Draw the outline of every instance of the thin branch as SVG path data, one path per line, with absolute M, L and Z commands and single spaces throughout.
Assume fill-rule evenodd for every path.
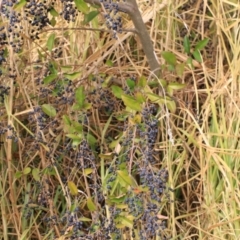
M 52 31 L 56 30 L 58 31 L 60 30 L 65 31 L 70 30 L 74 30 L 81 31 L 79 30 L 90 31 L 95 31 L 106 32 L 111 33 L 112 31 L 110 30 L 98 28 L 94 28 L 80 27 L 75 27 L 71 28 L 65 27 L 67 28 L 56 27 L 58 28 L 53 27 L 53 28 L 44 29 L 42 32 Z M 124 29 L 123 27 L 122 32 L 130 32 L 137 33 L 135 29 Z

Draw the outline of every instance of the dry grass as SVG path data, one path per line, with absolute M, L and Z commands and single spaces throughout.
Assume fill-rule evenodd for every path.
M 191 45 L 194 46 L 200 39 L 210 38 L 208 46 L 202 52 L 203 63 L 193 62 L 194 69 L 185 68 L 181 78 L 174 72 L 164 71 L 162 78 L 168 81 L 185 83 L 187 87 L 174 93 L 178 108 L 175 113 L 171 113 L 169 118 L 163 110 L 159 116 L 159 132 L 161 141 L 155 144 L 162 158 L 161 165 L 167 168 L 169 172 L 168 186 L 175 190 L 169 193 L 171 201 L 162 204 L 163 215 L 168 217 L 167 231 L 173 239 L 214 239 L 240 239 L 240 177 L 239 129 L 240 125 L 239 110 L 240 89 L 239 82 L 239 49 L 239 1 L 208 1 L 196 0 L 192 5 L 180 0 L 178 1 L 157 1 L 150 3 L 139 1 L 139 5 L 144 21 L 147 25 L 160 63 L 165 63 L 160 52 L 169 50 L 176 55 L 178 63 L 185 63 L 188 57 L 183 51 L 183 35 L 192 32 Z M 31 182 L 28 174 L 21 178 L 16 178 L 16 174 L 29 167 L 43 169 L 48 168 L 50 162 L 47 154 L 49 145 L 53 143 L 55 151 L 64 141 L 54 142 L 55 134 L 41 132 L 44 142 L 39 149 L 34 149 L 30 135 L 34 134 L 27 118 L 28 114 L 33 108 L 41 103 L 39 86 L 36 81 L 38 77 L 43 78 L 45 65 L 37 63 L 40 51 L 45 57 L 45 64 L 54 59 L 46 49 L 46 43 L 50 35 L 54 32 L 57 40 L 62 48 L 62 55 L 54 60 L 60 76 L 67 70 L 61 66 L 69 66 L 68 72 L 80 72 L 76 86 L 83 84 L 88 88 L 88 76 L 102 73 L 117 76 L 117 85 L 125 86 L 126 76 L 133 75 L 138 77 L 150 75 L 146 59 L 136 36 L 131 32 L 120 33 L 117 39 L 113 39 L 108 31 L 75 30 L 81 25 L 83 18 L 80 14 L 74 23 L 67 24 L 64 20 L 57 22 L 56 28 L 69 28 L 69 30 L 47 30 L 42 33 L 39 40 L 32 41 L 27 34 L 28 23 L 24 23 L 24 51 L 17 55 L 9 51 L 9 67 L 15 70 L 17 85 L 10 79 L 0 79 L 10 87 L 9 94 L 0 106 L 1 115 L 0 119 L 2 126 L 12 125 L 19 139 L 18 143 L 5 139 L 14 133 L 9 129 L 1 138 L 2 143 L 0 154 L 1 163 L 0 168 L 1 217 L 0 238 L 5 239 L 30 239 L 47 239 L 51 239 L 51 231 L 58 235 L 61 229 L 56 226 L 44 236 L 40 231 L 42 227 L 38 220 L 39 214 L 34 214 L 28 222 L 23 216 L 24 208 L 30 199 L 37 196 L 37 191 Z M 62 173 L 55 169 L 57 177 L 49 184 L 44 184 L 44 192 L 58 183 L 62 191 L 66 191 L 60 175 L 69 173 L 69 179 L 77 184 L 89 197 L 87 178 L 80 177 L 76 171 L 69 171 L 67 161 L 63 161 Z M 91 124 L 97 140 L 105 144 L 103 137 L 106 133 L 111 134 L 116 128 L 113 122 L 107 123 L 109 117 L 101 114 L 96 110 L 92 110 Z M 61 214 L 75 202 L 68 196 L 64 196 L 56 192 L 50 201 L 48 210 L 42 208 L 43 212 L 50 211 L 52 215 Z M 104 24 L 104 19 L 99 15 L 88 27 L 101 29 Z M 125 29 L 134 28 L 127 16 L 123 15 Z M 169 142 L 167 120 L 173 133 L 174 145 Z M 70 115 L 71 109 L 64 106 L 59 114 L 59 119 L 63 114 Z M 65 208 L 60 210 L 55 208 L 62 201 L 66 201 Z M 114 63 L 111 67 L 105 65 L 107 58 Z M 84 206 L 84 197 L 80 197 L 80 201 Z M 117 102 L 115 107 L 121 109 L 121 105 Z M 47 96 L 47 101 L 51 102 L 51 96 Z M 63 133 L 58 138 L 66 138 Z M 122 239 L 132 239 L 126 236 Z M 104 183 L 104 176 L 100 174 Z

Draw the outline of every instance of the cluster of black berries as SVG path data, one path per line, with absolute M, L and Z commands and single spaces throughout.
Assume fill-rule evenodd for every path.
M 14 4 L 18 2 L 14 0 L 15 1 L 2 1 L 1 7 L 0 8 L 0 12 L 3 18 L 4 17 L 9 21 L 5 21 L 7 22 L 6 28 L 1 26 L 0 31 L 0 43 L 2 47 L 10 45 L 16 53 L 17 52 L 21 51 L 21 50 L 23 43 L 23 37 L 19 35 L 22 29 L 21 22 L 21 14 L 16 12 L 13 8 Z
M 102 87 L 102 84 L 104 81 L 102 77 L 94 77 L 94 82 L 98 82 L 96 86 L 93 86 L 93 88 L 89 93 L 87 97 L 87 100 L 91 103 L 94 108 L 99 109 L 100 114 L 105 114 L 107 113 L 108 115 L 115 111 L 117 107 L 117 103 L 116 99 L 113 95 L 111 91 L 107 88 L 106 87 Z
M 50 24 L 50 20 L 48 16 L 48 12 L 50 11 L 51 7 L 47 6 L 46 1 L 45 2 L 41 2 L 34 0 L 28 0 L 26 6 L 25 5 L 25 10 L 26 14 L 25 15 L 28 20 L 28 21 L 32 27 L 30 34 L 32 39 L 39 39 L 39 34 L 41 30 L 45 27 Z
M 4 51 L 2 48 L 0 51 L 0 64 L 1 66 L 3 62 L 6 62 L 6 59 L 4 55 Z M 5 44 L 5 43 L 3 39 L 7 38 L 6 37 L 5 33 L 1 33 L 0 34 L 0 42 L 2 45 Z M 2 71 L 1 70 L 0 75 L 2 75 Z M 1 29 L 0 31 L 1 32 Z
M 151 199 L 160 202 L 163 194 L 166 189 L 166 183 L 168 179 L 168 174 L 166 170 L 165 169 L 154 172 L 153 171 L 150 167 L 145 167 L 141 169 L 140 169 L 139 173 L 141 186 L 142 185 L 148 187 L 150 194 Z
M 56 92 L 57 96 L 55 103 L 62 105 L 62 104 L 65 105 L 71 106 L 73 103 L 75 98 L 74 87 L 72 83 L 72 81 L 65 79 L 61 82 L 61 81 L 56 82 L 53 91 Z
M 35 106 L 33 111 L 31 112 L 30 112 L 29 116 L 29 120 L 32 122 L 36 122 L 36 124 L 39 128 L 39 130 L 44 130 L 47 124 L 46 119 L 48 118 L 46 114 L 43 112 L 41 107 L 39 106 Z M 33 129 L 36 131 L 37 131 L 37 129 Z
M 131 192 L 133 191 L 129 192 L 129 196 L 127 197 L 126 198 L 124 202 L 125 203 L 128 205 L 129 213 L 135 217 L 135 224 L 139 218 L 139 216 L 143 214 L 144 211 L 143 198 L 141 195 L 134 194 Z
M 100 1 L 103 5 L 106 12 L 104 15 L 105 21 L 106 19 L 106 24 L 108 28 L 109 29 L 113 30 L 113 37 L 116 38 L 116 34 L 122 32 L 122 19 L 120 15 L 119 14 L 119 9 L 118 5 L 119 1 L 115 2 L 111 0 L 100 0 Z
M 73 213 L 69 213 L 67 216 L 66 223 L 67 221 L 67 228 L 72 227 L 72 230 L 71 239 L 79 239 L 79 237 L 83 237 L 84 235 L 84 233 L 80 231 L 83 229 L 83 222 L 78 220 L 78 216 L 76 212 L 79 210 L 75 210 L 79 208 L 76 208 Z
M 76 161 L 77 167 L 81 168 L 82 169 L 91 168 L 95 168 L 96 164 L 96 160 L 94 155 L 88 144 L 86 140 L 84 140 L 79 144 L 77 153 L 76 154 Z
M 9 94 L 10 89 L 9 85 L 8 87 L 3 85 L 0 85 L 0 103 L 4 103 L 5 96 Z
M 151 105 L 149 109 L 147 108 L 143 109 L 142 112 L 142 117 L 145 127 L 144 131 L 141 131 L 141 128 L 139 132 L 141 138 L 145 139 L 145 141 L 143 145 L 142 146 L 144 155 L 143 159 L 147 166 L 149 162 L 150 163 L 152 164 L 155 162 L 155 158 L 154 157 L 155 153 L 154 146 L 156 142 L 158 133 L 158 120 L 154 118 L 154 116 L 156 113 L 156 107 L 153 105 Z
M 111 219 L 106 219 L 105 224 L 105 226 L 103 226 L 102 231 L 105 233 L 106 239 L 112 239 L 111 237 L 112 235 L 113 239 L 120 240 L 121 238 L 121 230 L 116 227 L 117 223 L 116 221 L 121 212 L 121 210 L 116 208 L 117 207 L 112 206 L 110 207 L 109 208 L 109 212 L 111 213 L 110 218 Z
M 70 22 L 70 21 L 74 22 L 78 14 L 78 12 L 77 8 L 74 3 L 74 1 L 69 0 L 65 1 L 67 0 L 61 0 L 61 1 L 63 5 L 63 9 L 61 13 L 60 13 L 66 21 Z
M 13 127 L 10 125 L 7 126 L 8 129 L 11 133 L 11 135 L 9 135 L 8 134 L 7 139 L 10 139 L 14 141 L 14 142 L 18 142 L 18 137 L 16 132 L 14 128 L 15 127 Z

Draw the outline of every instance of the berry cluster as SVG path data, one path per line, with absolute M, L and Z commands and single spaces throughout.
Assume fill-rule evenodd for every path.
M 16 0 L 12 1 L 2 1 L 1 7 L 0 8 L 0 12 L 3 18 L 5 17 L 7 19 L 6 23 L 7 23 L 6 27 L 1 27 L 0 30 L 0 46 L 5 47 L 9 45 L 13 48 L 15 52 L 19 52 L 20 51 L 23 44 L 23 38 L 20 34 L 21 30 L 22 30 L 21 21 L 21 14 L 13 10 L 13 6 L 18 2 Z
M 108 115 L 112 113 L 118 108 L 116 100 L 109 88 L 103 87 L 102 86 L 102 85 L 104 81 L 103 77 L 94 77 L 93 80 L 93 86 L 89 93 L 87 97 L 88 101 L 91 102 L 92 106 L 96 109 L 99 109 L 99 112 L 102 113 L 107 113 Z
M 33 39 L 39 39 L 39 34 L 41 30 L 45 27 L 50 24 L 50 20 L 48 16 L 48 12 L 50 11 L 51 7 L 47 6 L 46 1 L 44 2 L 39 2 L 35 0 L 28 0 L 26 5 L 25 8 L 25 14 L 26 18 L 32 27 L 30 34 L 30 37 Z
M 105 12 L 104 17 L 106 21 L 106 27 L 107 25 L 108 29 L 113 30 L 113 37 L 116 38 L 116 34 L 118 33 L 122 33 L 122 19 L 120 15 L 119 14 L 119 9 L 118 5 L 119 1 L 115 2 L 111 0 L 107 1 L 109 0 L 103 1 L 105 0 L 100 0 L 104 8 Z
M 83 140 L 78 147 L 78 150 L 76 156 L 76 162 L 78 167 L 81 168 L 85 169 L 88 168 L 93 168 L 97 165 L 96 164 L 95 160 L 96 161 L 95 157 L 86 140 Z
M 145 141 L 142 147 L 143 149 L 144 156 L 143 160 L 147 166 L 149 162 L 150 163 L 153 164 L 155 161 L 154 154 L 155 156 L 154 144 L 156 143 L 158 131 L 158 120 L 154 118 L 154 114 L 155 115 L 157 110 L 155 105 L 150 105 L 150 107 L 142 110 L 142 118 L 145 126 L 145 130 L 143 131 L 140 130 L 140 136 L 145 139 Z
M 78 14 L 77 8 L 76 7 L 73 1 L 69 1 L 61 0 L 61 1 L 63 5 L 63 9 L 61 13 L 60 13 L 66 21 L 70 22 L 70 21 L 74 22 L 75 21 Z
M 3 103 L 5 98 L 5 96 L 9 94 L 10 87 L 7 87 L 3 85 L 0 85 L 0 103 Z
M 10 133 L 11 131 L 11 134 L 7 136 L 7 139 L 10 139 L 14 141 L 14 142 L 18 142 L 18 137 L 16 132 L 14 128 L 15 127 L 13 127 L 10 125 L 7 126 L 7 127 Z

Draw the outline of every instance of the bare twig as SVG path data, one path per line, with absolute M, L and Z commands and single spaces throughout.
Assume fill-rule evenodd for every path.
M 58 30 L 57 31 L 61 30 L 65 31 L 70 30 L 82 31 L 80 30 L 89 31 L 96 31 L 105 32 L 109 32 L 109 33 L 113 31 L 105 29 L 98 28 L 94 28 L 80 27 L 66 28 L 54 27 L 52 28 L 45 29 L 41 32 L 53 31 L 56 30 L 54 31 Z M 122 32 L 130 32 L 137 33 L 135 29 L 124 29 L 123 27 Z

